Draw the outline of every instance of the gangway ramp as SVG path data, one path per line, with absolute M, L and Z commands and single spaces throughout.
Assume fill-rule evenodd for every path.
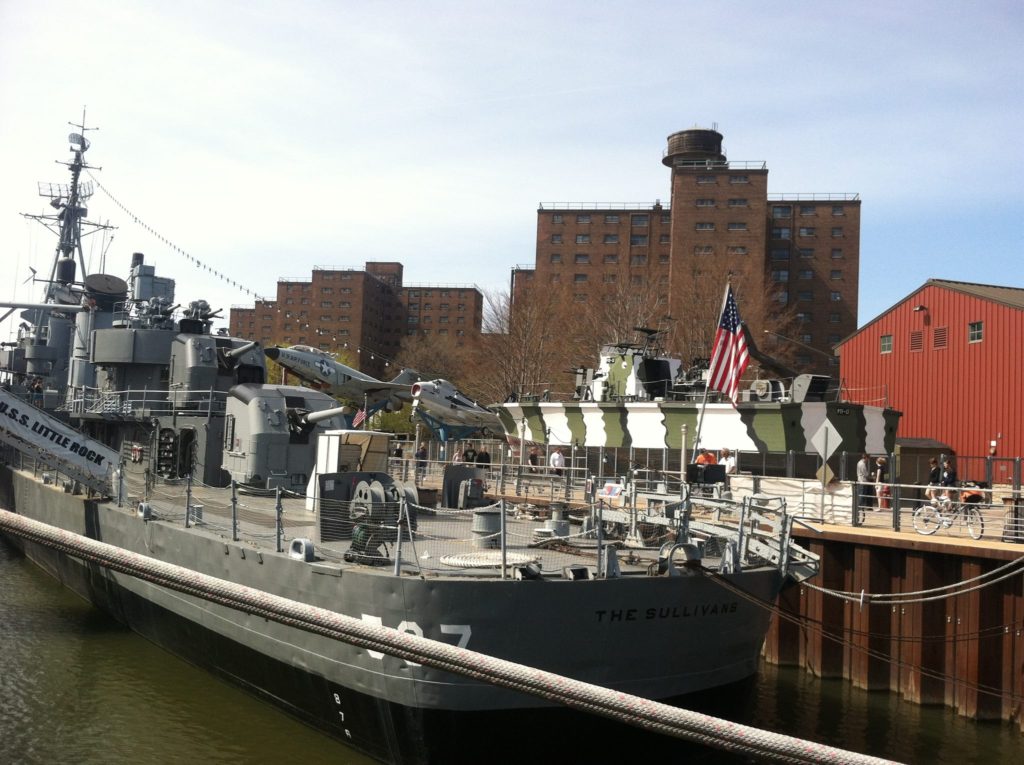
M 101 494 L 110 495 L 112 489 L 111 476 L 119 463 L 119 453 L 86 435 L 9 391 L 0 389 L 0 440 L 58 470 Z

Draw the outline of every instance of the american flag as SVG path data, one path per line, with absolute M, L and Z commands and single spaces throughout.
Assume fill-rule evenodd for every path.
M 358 428 L 363 422 L 366 418 L 366 413 L 365 408 L 364 410 L 360 410 L 354 415 L 352 423 L 352 428 Z
M 735 406 L 737 404 L 740 379 L 749 362 L 749 357 L 745 337 L 741 328 L 738 310 L 730 285 L 727 289 L 720 321 L 715 338 L 709 370 L 709 389 L 720 391 L 728 396 Z

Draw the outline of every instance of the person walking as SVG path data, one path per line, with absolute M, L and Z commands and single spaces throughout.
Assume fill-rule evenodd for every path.
M 549 464 L 555 475 L 560 476 L 562 475 L 565 464 L 565 459 L 561 447 L 556 447 L 550 456 L 549 460 Z
M 944 458 L 942 465 L 942 469 L 940 479 L 940 484 L 944 489 L 943 494 L 944 498 L 950 500 L 954 499 L 953 493 L 957 483 L 957 474 L 949 458 Z
M 936 458 L 932 457 L 929 461 L 929 472 L 927 488 L 925 492 L 926 499 L 934 500 L 938 494 L 938 487 L 940 486 L 942 473 Z

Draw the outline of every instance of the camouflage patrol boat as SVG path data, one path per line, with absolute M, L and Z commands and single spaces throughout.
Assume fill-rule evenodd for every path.
M 568 520 L 532 518 L 495 504 L 455 510 L 421 506 L 415 487 L 389 476 L 387 435 L 346 429 L 341 406 L 320 390 L 268 384 L 264 356 L 256 342 L 210 332 L 215 311 L 198 299 L 179 312 L 173 280 L 158 275 L 141 254 L 133 255 L 125 279 L 109 274 L 86 274 L 79 239 L 86 196 L 78 183 L 88 145 L 83 129 L 72 137 L 72 184 L 54 189 L 61 237 L 43 303 L 20 306 L 24 333 L 0 358 L 0 441 L 4 441 L 0 482 L 0 526 L 30 559 L 78 594 L 159 646 L 240 686 L 381 762 L 413 764 L 495 761 L 574 761 L 552 753 L 560 745 L 582 757 L 587 741 L 604 747 L 609 721 L 586 738 L 560 735 L 581 727 L 543 699 L 343 642 L 114 571 L 20 534 L 6 518 L 11 513 L 161 561 L 358 619 L 648 698 L 667 699 L 729 685 L 755 674 L 774 601 L 783 587 L 816 574 L 818 559 L 791 541 L 791 518 L 782 505 L 721 502 L 716 517 L 698 517 L 686 503 L 663 503 L 643 511 L 654 537 L 625 552 L 603 538 L 601 515 L 575 530 Z M 617 439 L 639 432 L 629 407 L 661 405 L 629 402 L 617 435 L 596 401 L 579 403 L 580 413 L 520 409 L 509 415 L 564 438 Z M 43 393 L 25 386 L 37 377 Z
M 703 404 L 706 370 L 684 370 L 681 360 L 662 354 L 657 342 L 660 331 L 637 327 L 645 342 L 611 344 L 602 348 L 597 369 L 578 369 L 576 391 L 572 401 L 545 401 L 535 397 L 507 401 L 495 408 L 508 439 L 540 444 L 613 449 L 646 449 L 677 450 L 693 448 Z M 753 380 L 742 393 L 737 406 L 712 394 L 705 409 L 699 445 L 711 449 L 729 448 L 734 452 L 815 452 L 814 441 L 823 428 L 829 434 L 832 459 L 838 462 L 842 453 L 891 453 L 894 449 L 900 413 L 892 409 L 843 401 L 841 388 L 828 376 L 796 373 L 757 351 L 748 331 L 747 343 L 752 355 L 770 369 L 788 373 L 785 377 Z

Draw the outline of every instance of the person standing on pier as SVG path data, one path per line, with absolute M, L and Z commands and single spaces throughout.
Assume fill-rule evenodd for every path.
M 890 509 L 890 496 L 891 490 L 888 484 L 888 476 L 887 461 L 885 457 L 878 457 L 876 463 L 877 467 L 876 474 L 876 492 L 878 499 L 878 510 Z
M 856 470 L 858 497 L 858 504 L 861 509 L 866 509 L 870 502 L 869 497 L 872 497 L 874 491 L 871 485 L 871 474 L 870 459 L 868 453 L 863 453 L 861 459 L 857 462 Z

